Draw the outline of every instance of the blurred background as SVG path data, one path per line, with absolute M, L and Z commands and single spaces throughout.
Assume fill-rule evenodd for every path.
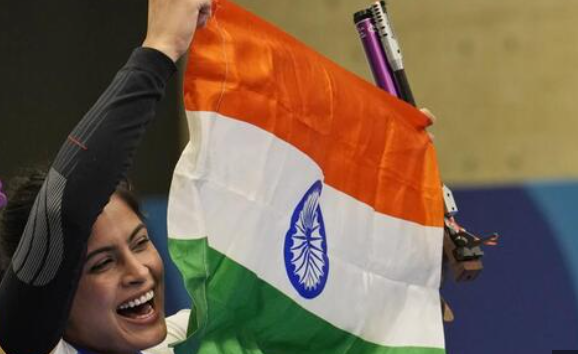
M 388 9 L 404 55 L 407 73 L 418 104 L 431 110 L 439 118 L 433 129 L 443 179 L 454 191 L 460 212 L 457 219 L 472 232 L 483 234 L 498 231 L 502 234 L 501 246 L 487 250 L 484 273 L 473 283 L 457 284 L 448 278 L 442 291 L 456 313 L 456 321 L 445 328 L 448 354 L 484 354 L 549 353 L 554 349 L 578 349 L 578 207 L 578 159 L 577 118 L 578 71 L 572 69 L 578 60 L 578 2 L 567 0 L 440 0 L 389 0 Z M 7 182 L 20 168 L 50 161 L 71 128 L 96 99 L 144 36 L 147 4 L 141 0 L 64 0 L 54 3 L 3 2 L 0 19 L 0 179 Z M 353 21 L 353 13 L 370 5 L 370 0 L 236 0 L 241 5 L 267 19 L 347 69 L 373 82 Z M 163 240 L 166 200 L 172 169 L 187 138 L 178 102 L 179 82 L 174 77 L 158 116 L 138 154 L 132 177 L 145 200 L 152 230 Z M 169 311 L 188 304 L 185 296 L 175 295 Z

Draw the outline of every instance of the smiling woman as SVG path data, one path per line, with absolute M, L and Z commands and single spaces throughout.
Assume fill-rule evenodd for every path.
M 86 260 L 71 311 L 64 337 L 71 343 L 93 350 L 102 347 L 102 343 L 113 343 L 115 348 L 108 348 L 118 353 L 130 353 L 133 348 L 149 348 L 161 342 L 166 337 L 166 325 L 164 319 L 164 303 L 163 266 L 161 258 L 148 238 L 147 231 L 141 220 L 123 200 L 115 194 L 99 216 L 93 227 L 93 231 L 88 243 Z M 87 318 L 95 319 L 89 322 Z
M 176 69 L 174 62 L 186 52 L 198 25 L 203 25 L 210 13 L 210 0 L 150 0 L 147 36 L 141 48 L 137 48 L 106 90 L 68 137 L 45 176 L 33 176 L 19 194 L 9 195 L 8 204 L 2 214 L 2 232 L 3 276 L 0 291 L 0 353 L 15 354 L 73 353 L 130 354 L 158 345 L 167 337 L 163 299 L 163 266 L 157 251 L 151 243 L 137 208 L 120 183 L 124 177 L 147 124 L 153 119 L 156 105 L 163 95 L 166 82 Z M 182 339 L 187 314 L 174 321 L 169 319 L 169 340 Z M 9 234 L 16 235 L 18 242 L 5 242 Z M 164 343 L 152 351 L 170 351 Z

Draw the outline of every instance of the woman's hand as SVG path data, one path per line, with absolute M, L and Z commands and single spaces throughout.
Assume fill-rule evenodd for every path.
M 149 7 L 147 33 L 143 46 L 156 49 L 162 52 L 176 62 L 188 49 L 197 28 L 204 26 L 211 14 L 211 0 L 149 0 Z

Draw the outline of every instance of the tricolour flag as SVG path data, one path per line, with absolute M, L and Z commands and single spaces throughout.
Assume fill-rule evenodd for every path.
M 309 354 L 372 353 L 405 354 L 445 353 L 439 293 L 442 251 L 443 202 L 434 148 L 424 129 L 429 120 L 410 106 L 390 96 L 332 63 L 281 31 L 226 0 L 218 1 L 214 19 L 196 35 L 185 80 L 185 100 L 191 139 L 176 168 L 169 199 L 169 241 L 171 256 L 181 271 L 195 306 L 189 325 L 189 339 L 177 347 L 177 353 L 266 353 Z

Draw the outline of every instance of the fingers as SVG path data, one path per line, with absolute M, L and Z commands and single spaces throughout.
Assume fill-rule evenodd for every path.
M 426 108 L 421 108 L 420 111 L 430 119 L 430 124 L 427 125 L 429 126 L 433 125 L 436 121 L 436 118 L 430 110 Z
M 205 1 L 201 6 L 199 12 L 197 23 L 197 28 L 201 28 L 205 26 L 211 16 L 212 7 L 210 1 Z
M 429 109 L 425 108 L 421 108 L 420 110 L 425 116 L 429 118 L 430 122 L 428 125 L 428 127 L 430 127 L 435 123 L 437 119 Z M 431 141 L 433 141 L 435 137 L 433 133 L 429 132 L 427 132 L 428 135 Z

